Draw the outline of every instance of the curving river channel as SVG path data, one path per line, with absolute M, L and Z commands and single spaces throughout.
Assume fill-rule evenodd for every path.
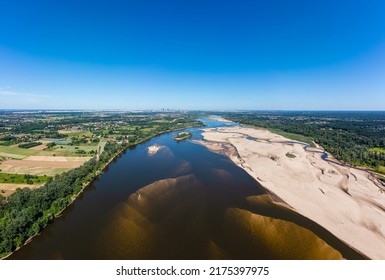
M 341 258 L 362 259 L 360 255 L 314 222 L 278 204 L 272 203 L 270 197 L 262 187 L 242 169 L 233 164 L 226 156 L 211 152 L 206 148 L 189 140 L 176 142 L 173 138 L 178 132 L 172 132 L 159 136 L 126 151 L 109 165 L 106 169 L 61 216 L 48 226 L 30 242 L 10 256 L 9 259 L 337 259 Z M 236 124 L 203 119 L 207 127 L 217 127 Z M 202 139 L 201 128 L 192 128 L 184 130 L 193 133 L 192 139 Z M 155 153 L 149 153 L 148 147 L 158 144 L 159 150 Z

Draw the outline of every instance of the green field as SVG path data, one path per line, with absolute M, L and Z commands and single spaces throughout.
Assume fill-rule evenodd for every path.
M 15 159 L 23 159 L 29 156 L 34 155 L 35 155 L 41 151 L 35 150 L 25 149 L 21 148 L 4 146 L 0 146 L 0 157 L 7 157 Z
M 287 152 L 286 155 L 288 158 L 295 158 L 297 157 L 293 154 L 289 152 Z
M 49 156 L 53 154 L 52 152 L 35 150 L 29 149 L 20 148 L 16 147 L 0 146 L 0 157 L 6 157 L 16 159 L 23 159 L 29 156 L 34 155 L 45 156 Z
M 94 134 L 92 132 L 88 131 L 72 131 L 74 132 L 70 131 L 66 132 L 65 130 L 65 132 L 61 131 L 62 134 L 66 135 L 66 136 L 71 138 L 72 137 L 77 137 L 75 136 L 80 137 L 84 136 L 86 137 L 90 137 Z
M 83 145 L 79 146 L 61 145 L 57 145 L 53 147 L 43 151 L 37 150 L 20 148 L 16 147 L 0 146 L 0 157 L 3 157 L 15 159 L 23 159 L 29 156 L 54 156 L 52 155 L 59 156 L 90 156 L 89 152 L 97 149 L 98 146 L 94 144 L 95 145 Z M 80 154 L 76 152 L 82 150 L 86 152 L 86 154 Z M 103 146 L 102 144 L 102 150 L 104 149 L 105 141 Z
M 56 155 L 57 156 L 68 156 L 66 157 L 75 156 L 90 156 L 89 152 L 92 151 L 97 150 L 97 146 L 95 145 L 83 145 L 79 146 L 79 145 L 74 146 L 68 145 L 57 145 L 53 147 L 48 149 L 50 151 Z M 81 151 L 82 150 L 86 152 L 86 154 L 81 154 L 77 153 L 77 151 Z
M 39 184 L 43 183 L 47 181 L 49 177 L 47 176 L 35 176 L 18 174 L 0 173 L 0 183 L 6 183 L 25 184 Z

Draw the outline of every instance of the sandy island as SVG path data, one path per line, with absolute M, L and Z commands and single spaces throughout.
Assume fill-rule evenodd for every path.
M 155 155 L 159 150 L 165 147 L 166 146 L 157 145 L 159 144 L 154 144 L 154 145 L 147 147 L 148 151 L 148 155 L 151 156 Z
M 231 121 L 219 116 L 211 116 L 207 119 L 218 121 L 225 123 L 232 123 L 232 121 Z
M 289 207 L 319 224 L 350 246 L 361 253 L 372 259 L 385 259 L 385 188 L 369 172 L 343 165 L 330 155 L 326 161 L 321 158 L 323 151 L 322 147 L 312 148 L 270 132 L 266 130 L 240 127 L 226 127 L 215 129 L 206 129 L 203 134 L 205 141 L 196 141 L 206 146 L 213 151 L 227 154 L 231 160 L 246 171 L 253 177 L 274 196 L 278 196 Z

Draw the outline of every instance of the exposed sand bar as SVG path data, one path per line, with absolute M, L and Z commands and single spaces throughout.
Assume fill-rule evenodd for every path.
M 148 150 L 148 155 L 151 156 L 155 155 L 160 149 L 164 148 L 164 146 L 160 146 L 160 145 L 155 144 L 147 148 Z
M 232 123 L 232 121 L 222 118 L 224 117 L 216 116 L 210 116 L 209 119 L 218 121 L 226 123 Z
M 203 134 L 205 141 L 198 141 L 212 150 L 218 152 L 224 152 L 238 165 L 246 171 L 268 190 L 276 195 L 297 212 L 311 219 L 325 228 L 353 248 L 372 259 L 385 259 L 385 192 L 379 183 L 366 171 L 345 166 L 330 156 L 328 161 L 322 160 L 322 148 L 313 148 L 305 149 L 304 145 L 265 130 L 240 127 L 226 127 L 215 129 L 206 129 Z

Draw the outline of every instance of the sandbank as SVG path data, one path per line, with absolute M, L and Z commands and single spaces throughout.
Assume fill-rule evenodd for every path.
M 151 156 L 155 155 L 159 150 L 165 147 L 166 146 L 157 145 L 159 144 L 154 144 L 154 145 L 147 147 L 148 151 L 148 155 Z
M 315 148 L 307 147 L 302 143 L 288 139 L 267 130 L 233 126 L 215 129 L 204 129 L 203 134 L 205 141 L 198 141 L 213 151 L 227 154 L 233 162 L 242 168 L 247 172 L 274 196 L 278 197 L 290 208 L 316 222 L 351 247 L 371 259 L 385 259 L 385 188 L 370 173 L 364 170 L 344 165 L 329 155 L 327 160 L 322 159 L 323 149 L 319 145 Z

